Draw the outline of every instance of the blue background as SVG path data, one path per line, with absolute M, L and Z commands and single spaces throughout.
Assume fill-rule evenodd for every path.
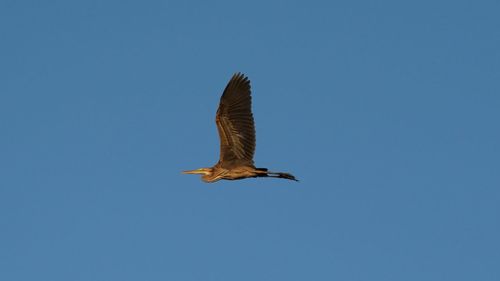
M 35 1 L 3 1 L 0 11 L 0 280 L 362 280 L 500 280 L 500 4 L 496 1 Z M 254 112 L 257 130 L 256 166 L 295 173 L 301 183 L 267 178 L 205 184 L 197 176 L 181 175 L 181 170 L 212 166 L 218 160 L 218 139 L 214 118 L 221 92 L 233 73 L 242 70 L 252 81 Z

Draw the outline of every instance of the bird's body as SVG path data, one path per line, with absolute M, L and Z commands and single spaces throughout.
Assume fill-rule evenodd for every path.
M 195 170 L 185 171 L 186 174 L 202 174 L 202 180 L 206 182 L 214 182 L 222 179 L 231 180 L 235 180 L 253 177 L 272 177 L 283 178 L 297 181 L 293 175 L 287 173 L 277 172 L 270 172 L 265 168 L 255 168 L 253 159 L 255 151 L 255 127 L 253 117 L 251 110 L 251 100 L 250 81 L 242 73 L 236 73 L 231 79 L 225 89 L 221 97 L 219 107 L 216 114 L 216 122 L 220 140 L 220 158 L 217 164 L 211 168 L 203 168 Z

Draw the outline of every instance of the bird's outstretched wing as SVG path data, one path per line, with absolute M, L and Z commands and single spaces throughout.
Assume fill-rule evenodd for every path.
M 220 157 L 218 165 L 224 167 L 228 167 L 239 165 L 253 165 L 253 158 L 255 150 L 255 129 L 253 116 L 251 110 L 251 98 L 250 81 L 242 73 L 237 73 L 232 76 L 221 97 L 219 107 L 216 114 L 216 122 L 220 139 Z

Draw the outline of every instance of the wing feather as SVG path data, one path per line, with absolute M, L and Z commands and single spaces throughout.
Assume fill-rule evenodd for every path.
M 247 77 L 240 73 L 236 73 L 232 77 L 222 94 L 216 116 L 216 122 L 220 139 L 220 158 L 218 164 L 223 167 L 227 167 L 239 165 L 253 165 L 253 158 L 255 150 L 255 128 L 253 116 L 251 109 L 251 91 L 250 82 Z

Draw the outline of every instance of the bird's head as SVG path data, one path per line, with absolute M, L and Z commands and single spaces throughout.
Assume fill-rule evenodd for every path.
M 210 168 L 199 168 L 199 169 L 183 171 L 184 174 L 196 174 L 207 175 L 211 175 L 212 173 L 212 169 Z

